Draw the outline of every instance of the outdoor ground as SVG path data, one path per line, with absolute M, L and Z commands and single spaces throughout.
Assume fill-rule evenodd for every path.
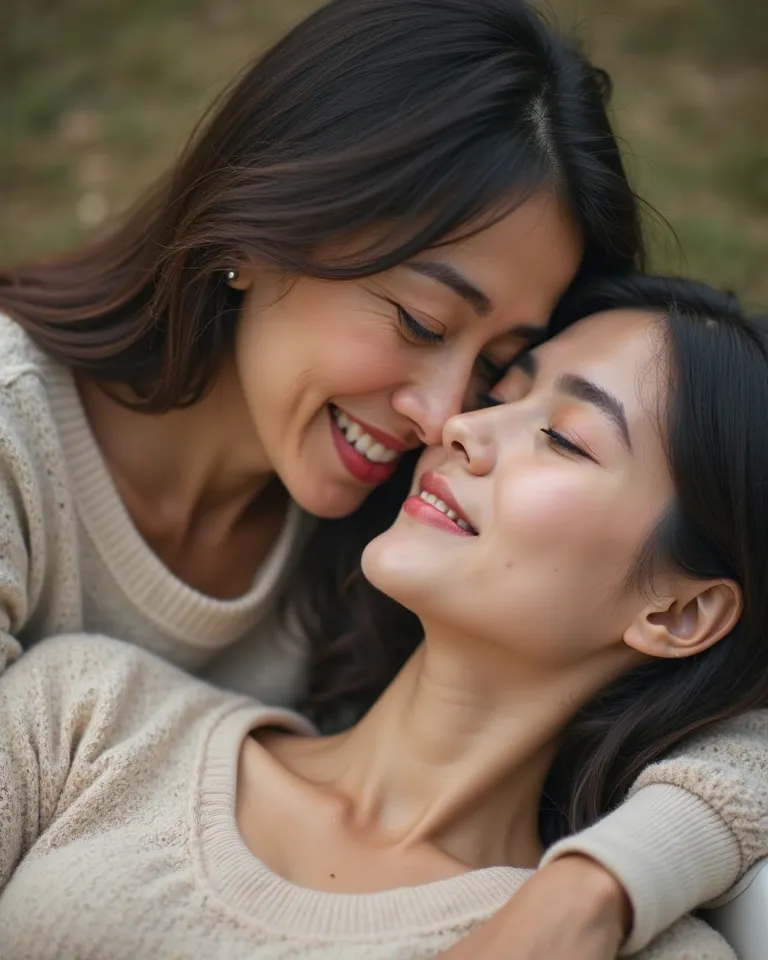
M 128 203 L 176 154 L 205 104 L 246 60 L 315 5 L 313 0 L 0 0 L 0 262 L 66 246 Z M 630 170 L 641 193 L 664 214 L 674 228 L 683 252 L 664 229 L 656 229 L 656 265 L 691 272 L 737 290 L 754 303 L 768 303 L 768 0 L 550 0 L 548 9 L 563 28 L 578 31 L 595 60 L 610 70 L 616 85 L 614 117 L 628 148 Z

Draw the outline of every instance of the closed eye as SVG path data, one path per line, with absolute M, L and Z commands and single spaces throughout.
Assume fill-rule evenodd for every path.
M 424 344 L 434 344 L 443 342 L 444 335 L 431 330 L 419 322 L 410 314 L 400 306 L 397 306 L 398 318 L 402 329 L 414 340 Z
M 550 428 L 542 428 L 541 432 L 547 436 L 552 446 L 564 452 L 596 462 L 594 458 L 584 449 L 571 441 L 560 433 Z

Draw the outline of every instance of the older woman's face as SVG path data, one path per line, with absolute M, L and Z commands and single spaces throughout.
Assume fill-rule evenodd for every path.
M 403 451 L 428 443 L 438 443 L 446 420 L 464 409 L 467 394 L 489 386 L 493 379 L 478 358 L 505 365 L 545 327 L 550 313 L 576 273 L 583 252 L 579 230 L 554 195 L 541 192 L 493 226 L 470 238 L 421 254 L 408 264 L 359 281 L 327 282 L 303 278 L 288 286 L 254 271 L 245 271 L 239 285 L 248 291 L 238 332 L 236 362 L 243 395 L 261 447 L 292 496 L 308 511 L 323 516 L 340 516 L 354 511 L 373 488 L 390 477 Z
M 566 663 L 617 641 L 647 599 L 625 585 L 634 560 L 674 494 L 660 431 L 666 399 L 666 362 L 659 323 L 643 312 L 616 311 L 585 319 L 520 359 L 494 391 L 501 405 L 451 418 L 443 432 L 443 444 L 423 453 L 411 494 L 393 527 L 370 544 L 364 555 L 364 572 L 375 585 L 417 613 L 425 624 L 438 622 L 451 629 L 516 648 L 523 656 L 549 664 Z

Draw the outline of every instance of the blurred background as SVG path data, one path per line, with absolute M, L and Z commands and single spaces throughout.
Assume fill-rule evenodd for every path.
M 0 0 L 0 263 L 71 245 L 128 204 L 176 155 L 206 104 L 252 55 L 320 3 L 316 0 Z M 563 31 L 577 34 L 596 62 L 610 71 L 615 85 L 613 117 L 625 145 L 631 177 L 641 194 L 669 220 L 680 244 L 664 228 L 653 228 L 655 266 L 694 274 L 738 291 L 749 303 L 768 306 L 768 0 L 550 0 L 542 6 Z

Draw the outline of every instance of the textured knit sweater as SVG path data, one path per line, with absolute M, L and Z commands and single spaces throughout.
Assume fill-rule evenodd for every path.
M 235 600 L 218 600 L 201 594 L 175 577 L 150 549 L 133 524 L 121 500 L 91 430 L 71 372 L 45 357 L 14 322 L 0 315 L 0 671 L 25 648 L 47 636 L 74 631 L 100 632 L 133 642 L 190 671 L 211 674 L 211 678 L 271 703 L 292 704 L 301 696 L 306 655 L 303 643 L 280 628 L 275 603 L 311 523 L 294 504 L 290 507 L 281 533 L 247 593 Z M 247 657 L 248 671 L 242 671 L 242 657 Z
M 302 693 L 306 660 L 306 643 L 280 627 L 274 607 L 307 532 L 308 521 L 295 506 L 290 512 L 281 535 L 247 595 L 229 602 L 204 596 L 173 577 L 141 538 L 122 503 L 89 426 L 70 372 L 45 357 L 14 322 L 0 315 L 0 670 L 41 639 L 66 632 L 102 633 L 123 639 L 229 688 L 271 704 L 293 705 Z M 637 950 L 690 909 L 725 892 L 756 859 L 768 854 L 768 715 L 762 712 L 725 725 L 642 774 L 625 804 L 594 827 L 547 852 L 547 860 L 571 849 L 589 854 L 614 872 L 626 889 L 633 906 L 635 921 L 626 951 Z
M 436 956 L 504 904 L 531 872 L 507 867 L 473 871 L 444 881 L 365 895 L 332 894 L 299 887 L 274 874 L 250 852 L 240 836 L 235 815 L 238 759 L 244 738 L 258 726 L 271 725 L 306 734 L 313 732 L 299 716 L 221 691 L 187 675 L 132 645 L 83 635 L 45 641 L 9 669 L 0 683 L 0 954 L 9 960 L 199 960 L 415 960 Z M 731 951 L 717 934 L 701 922 L 685 919 L 643 951 L 644 960 L 735 960 Z

